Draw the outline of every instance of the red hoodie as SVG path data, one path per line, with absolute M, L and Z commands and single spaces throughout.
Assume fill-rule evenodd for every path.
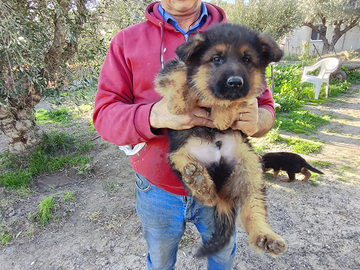
M 168 146 L 168 140 L 166 136 L 152 133 L 149 121 L 151 107 L 162 98 L 155 90 L 153 82 L 157 73 L 161 68 L 160 58 L 161 36 L 163 31 L 163 42 L 162 47 L 167 49 L 163 54 L 164 62 L 175 57 L 175 48 L 185 41 L 185 36 L 165 21 L 163 30 L 162 29 L 163 19 L 158 10 L 159 2 L 149 4 L 145 12 L 147 21 L 131 26 L 120 31 L 112 40 L 99 77 L 98 88 L 95 100 L 93 119 L 94 126 L 103 139 L 118 145 L 133 145 L 143 142 L 147 144 L 136 154 L 130 157 L 131 167 L 154 185 L 167 191 L 179 195 L 187 195 L 180 181 L 171 170 L 167 160 Z M 212 24 L 226 22 L 226 17 L 224 11 L 216 6 L 206 3 L 208 14 L 207 22 L 197 31 L 202 32 Z M 270 90 L 266 88 L 263 95 L 259 100 L 259 106 L 267 109 L 274 115 L 273 99 Z

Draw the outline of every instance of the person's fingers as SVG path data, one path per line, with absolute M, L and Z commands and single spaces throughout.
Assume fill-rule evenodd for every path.
M 210 120 L 203 118 L 194 118 L 192 124 L 193 122 L 194 126 L 203 126 L 211 128 L 215 128 L 215 126 L 212 120 Z

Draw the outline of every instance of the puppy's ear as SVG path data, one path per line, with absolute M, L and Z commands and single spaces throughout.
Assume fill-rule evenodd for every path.
M 272 62 L 276 62 L 280 61 L 283 55 L 283 52 L 278 45 L 271 36 L 270 36 L 266 34 L 261 34 L 260 37 L 260 41 L 262 48 L 262 52 L 264 59 L 268 59 L 267 65 L 268 64 Z
M 181 60 L 186 63 L 189 63 L 194 55 L 197 53 L 204 43 L 205 42 L 205 38 L 203 36 L 199 35 L 195 35 L 192 39 L 187 42 L 182 43 L 175 51 L 180 60 Z

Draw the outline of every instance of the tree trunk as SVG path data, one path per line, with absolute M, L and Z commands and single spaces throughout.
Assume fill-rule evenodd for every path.
M 31 148 L 37 144 L 41 137 L 41 133 L 39 128 L 36 123 L 34 106 L 41 100 L 41 96 L 33 91 L 28 91 L 30 92 L 26 95 L 19 97 L 18 100 L 11 100 L 10 103 L 16 106 L 6 107 L 0 105 L 0 129 L 8 140 L 9 142 L 9 152 L 12 154 L 19 154 L 24 152 L 27 148 Z
M 327 39 L 325 35 L 323 37 L 322 35 L 323 45 L 322 53 L 325 54 L 330 53 L 332 50 L 332 46 Z

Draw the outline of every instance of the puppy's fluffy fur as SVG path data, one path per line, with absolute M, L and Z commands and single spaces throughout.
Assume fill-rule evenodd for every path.
M 264 172 L 273 169 L 274 173 L 272 177 L 277 178 L 280 170 L 286 171 L 288 175 L 289 179 L 280 179 L 281 181 L 286 182 L 291 182 L 296 180 L 296 173 L 301 173 L 305 176 L 301 181 L 308 181 L 311 176 L 309 170 L 320 174 L 324 174 L 323 173 L 306 162 L 306 160 L 297 154 L 293 153 L 285 152 L 275 152 L 273 153 L 268 153 L 262 156 L 263 168 Z
M 286 244 L 280 236 L 272 231 L 266 220 L 265 187 L 262 176 L 262 168 L 257 154 L 255 154 L 245 135 L 239 131 L 233 131 L 230 127 L 239 115 L 239 108 L 255 97 L 261 94 L 265 80 L 265 69 L 269 63 L 279 61 L 283 54 L 276 43 L 268 35 L 261 35 L 242 26 L 229 24 L 221 24 L 195 36 L 192 40 L 181 45 L 176 49 L 177 58 L 167 63 L 164 69 L 160 71 L 155 81 L 157 92 L 169 98 L 168 110 L 174 114 L 183 114 L 193 110 L 198 99 L 212 105 L 211 116 L 216 128 L 196 127 L 186 130 L 169 130 L 169 161 L 173 169 L 190 195 L 208 206 L 215 207 L 215 231 L 211 237 L 197 252 L 197 256 L 206 256 L 217 252 L 227 245 L 234 232 L 238 208 L 241 206 L 239 217 L 241 223 L 248 234 L 250 243 L 255 247 L 277 256 L 286 250 Z

